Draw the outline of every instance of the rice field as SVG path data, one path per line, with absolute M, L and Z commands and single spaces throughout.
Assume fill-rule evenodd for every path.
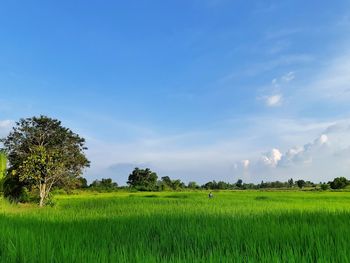
M 261 191 L 232 191 L 214 192 L 214 199 L 207 198 L 208 191 L 194 192 L 130 193 L 126 192 L 98 194 L 90 193 L 56 196 L 54 206 L 41 209 L 32 205 L 11 205 L 0 198 L 0 262 L 163 262 L 323 262 L 350 262 L 350 193 L 343 192 Z

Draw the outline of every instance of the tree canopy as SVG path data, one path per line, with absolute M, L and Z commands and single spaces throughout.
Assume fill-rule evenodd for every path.
M 5 194 L 10 197 L 16 194 L 10 189 L 17 189 L 21 186 L 26 186 L 30 188 L 35 188 L 39 190 L 39 205 L 43 206 L 48 197 L 50 192 L 55 185 L 62 184 L 75 179 L 81 175 L 84 168 L 89 166 L 89 162 L 84 153 L 87 148 L 85 146 L 85 139 L 74 133 L 70 129 L 63 127 L 60 121 L 44 116 L 20 119 L 7 137 L 1 140 L 8 157 L 9 167 L 4 186 L 7 190 Z
M 137 189 L 146 191 L 155 190 L 157 183 L 157 181 L 158 177 L 156 173 L 151 171 L 149 168 L 143 169 L 135 168 L 131 174 L 129 176 L 127 184 L 132 187 Z
M 118 185 L 116 182 L 112 182 L 114 181 L 110 178 L 103 178 L 100 180 L 94 180 L 90 186 L 91 188 L 99 190 L 108 190 L 117 189 Z
M 333 180 L 333 181 L 329 183 L 331 188 L 334 189 L 342 189 L 346 187 L 348 184 L 349 186 L 349 181 L 344 177 L 338 177 Z

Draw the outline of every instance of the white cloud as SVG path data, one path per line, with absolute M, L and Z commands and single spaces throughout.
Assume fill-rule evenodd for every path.
M 264 165 L 271 167 L 276 167 L 281 159 L 282 158 L 282 154 L 280 151 L 280 150 L 274 148 L 269 152 L 262 155 L 261 160 Z
M 302 178 L 306 180 L 311 180 L 317 182 L 330 180 L 335 177 L 340 176 L 346 176 L 350 168 L 350 120 L 345 120 L 329 126 L 314 140 L 301 146 L 296 146 L 286 150 L 284 154 L 279 149 L 273 149 L 259 157 L 255 157 L 250 164 L 248 172 L 236 171 L 236 177 L 244 177 L 245 174 L 249 174 L 249 179 L 253 181 L 266 180 L 280 180 L 284 181 L 290 178 Z
M 266 106 L 271 107 L 281 106 L 283 101 L 283 97 L 281 89 L 295 79 L 295 73 L 291 71 L 284 75 L 278 78 L 274 78 L 271 82 L 271 87 L 267 88 L 272 95 L 268 96 L 262 96 L 263 100 L 264 98 L 265 104 Z
M 297 119 L 260 118 L 247 118 L 227 121 L 221 124 L 216 124 L 210 129 L 164 136 L 154 131 L 138 134 L 137 140 L 123 141 L 110 141 L 106 142 L 95 140 L 89 136 L 88 145 L 89 149 L 88 154 L 89 158 L 92 162 L 91 168 L 87 170 L 87 177 L 90 181 L 105 176 L 111 177 L 120 184 L 125 184 L 128 176 L 134 166 L 148 167 L 157 172 L 159 176 L 169 176 L 173 178 L 179 178 L 186 182 L 194 180 L 201 184 L 211 180 L 220 180 L 233 182 L 240 178 L 247 182 L 257 182 L 268 180 L 288 178 L 291 174 L 292 168 L 302 164 L 302 159 L 298 164 L 296 156 L 293 160 L 296 164 L 282 166 L 280 158 L 285 158 L 289 149 L 292 155 L 294 150 L 289 146 L 309 141 L 314 143 L 314 137 L 321 144 L 327 140 L 319 134 L 325 134 L 328 139 L 326 144 L 334 147 L 341 144 L 341 140 L 337 141 L 330 131 L 336 131 L 339 135 L 339 130 L 343 130 L 350 125 L 350 121 L 324 122 L 317 122 L 307 119 L 303 120 Z M 223 137 L 218 128 L 222 124 L 227 129 L 232 129 L 233 135 Z M 279 147 L 265 155 L 265 162 L 262 161 L 261 152 L 276 147 Z M 309 176 L 309 179 L 319 180 L 317 173 Z M 307 159 L 308 155 L 301 155 L 297 157 Z M 301 177 L 305 173 L 300 170 L 298 173 Z
M 329 140 L 327 135 L 323 134 L 315 141 L 316 144 L 321 146 L 327 143 L 328 141 Z
M 294 72 L 290 72 L 286 74 L 287 75 L 282 76 L 281 80 L 284 82 L 288 83 L 289 82 L 290 82 L 295 79 L 295 74 Z
M 274 95 L 266 97 L 266 98 L 265 102 L 267 106 L 272 107 L 280 106 L 282 102 L 282 98 L 283 98 L 281 94 L 278 94 Z
M 248 167 L 249 169 L 250 161 L 248 160 L 244 160 L 240 163 L 242 163 L 243 168 L 247 169 Z
M 305 146 L 299 146 L 289 149 L 283 156 L 280 161 L 278 165 L 281 166 L 286 166 L 300 164 L 305 164 L 312 163 L 315 156 L 317 156 L 321 155 L 326 146 L 329 141 L 328 136 L 324 134 L 321 135 L 321 136 L 316 139 L 312 142 L 304 145 Z
M 9 120 L 0 120 L 0 137 L 3 137 L 7 135 L 12 127 L 14 123 L 13 121 Z

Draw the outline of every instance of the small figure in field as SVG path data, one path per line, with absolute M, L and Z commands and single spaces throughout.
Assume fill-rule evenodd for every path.
M 208 196 L 210 200 L 212 197 L 213 199 L 213 195 L 211 191 Z

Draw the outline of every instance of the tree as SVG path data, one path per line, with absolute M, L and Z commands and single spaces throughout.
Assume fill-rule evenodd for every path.
M 335 178 L 332 182 L 329 183 L 331 188 L 334 189 L 342 189 L 346 187 L 348 184 L 349 186 L 349 181 L 344 177 L 337 177 L 339 178 Z
M 97 180 L 93 181 L 93 183 L 89 186 L 92 188 L 100 189 L 105 190 L 109 190 L 116 189 L 118 186 L 119 185 L 110 178 L 105 179 L 105 178 L 100 179 L 102 180 Z
M 288 183 L 289 187 L 293 187 L 294 183 L 293 178 L 290 178 L 288 181 Z
M 217 188 L 221 190 L 229 189 L 230 187 L 231 186 L 227 183 L 222 181 L 219 181 L 217 184 Z
M 149 168 L 143 169 L 135 168 L 131 174 L 129 176 L 127 183 L 130 186 L 139 190 L 144 190 L 146 191 L 155 190 L 157 182 L 158 177 L 156 173 L 151 171 Z
M 330 186 L 330 185 L 325 183 L 321 183 L 320 186 L 322 190 L 328 190 Z
M 239 188 L 241 188 L 243 184 L 243 183 L 242 179 L 238 179 L 236 183 L 236 186 Z
M 183 182 L 182 183 L 180 179 L 175 179 L 177 180 L 172 180 L 171 183 L 171 188 L 174 190 L 178 190 L 184 188 L 185 188 L 185 184 Z
M 84 189 L 88 188 L 88 186 L 86 178 L 79 176 L 80 177 L 73 178 L 69 178 L 63 179 L 55 185 L 55 188 L 62 189 L 69 193 L 71 190 L 78 189 Z
M 214 181 L 207 182 L 206 184 L 202 185 L 202 188 L 207 189 L 213 189 L 211 190 L 216 189 L 217 189 L 217 183 L 214 179 Z
M 41 116 L 19 120 L 7 138 L 1 140 L 8 156 L 9 164 L 9 171 L 6 176 L 10 179 L 5 181 L 17 182 L 23 185 L 33 187 L 39 190 L 39 205 L 43 206 L 48 198 L 53 187 L 65 181 L 70 181 L 75 179 L 81 175 L 84 168 L 89 166 L 89 162 L 84 153 L 85 148 L 85 140 L 67 128 L 63 127 L 60 121 L 45 116 Z
M 190 189 L 198 189 L 199 187 L 196 182 L 192 181 L 193 182 L 189 182 L 187 187 Z
M 297 185 L 301 190 L 306 184 L 307 183 L 303 180 L 297 180 L 296 183 Z
M 163 190 L 167 190 L 172 188 L 173 187 L 172 182 L 172 181 L 169 176 L 163 176 L 165 177 L 161 177 L 161 179 L 159 183 L 160 188 L 158 189 Z
M 83 189 L 88 188 L 88 184 L 86 178 L 82 177 L 78 177 L 77 180 L 76 188 L 80 188 Z

